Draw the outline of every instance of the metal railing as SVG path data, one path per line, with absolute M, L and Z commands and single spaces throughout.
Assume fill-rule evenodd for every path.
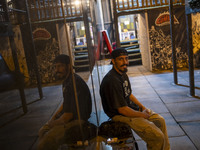
M 28 0 L 29 5 L 29 9 L 30 13 L 31 21 L 36 21 L 49 20 L 63 18 L 62 7 L 61 0 Z M 63 0 L 64 13 L 65 17 L 64 15 L 65 18 L 74 17 L 78 17 L 82 16 L 82 14 L 81 1 L 69 0 Z M 87 6 L 89 6 L 89 0 L 87 0 Z
M 148 8 L 153 7 L 164 6 L 169 5 L 169 0 L 115 0 L 116 4 L 116 7 L 117 11 L 121 11 L 126 10 L 135 9 Z M 174 4 L 184 5 L 185 4 L 185 0 L 174 0 L 173 3 Z

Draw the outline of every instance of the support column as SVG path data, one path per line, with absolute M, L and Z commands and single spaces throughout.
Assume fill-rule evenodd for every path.
M 118 23 L 118 18 L 116 5 L 116 1 L 114 0 L 113 0 L 113 4 L 114 14 L 114 22 L 115 28 L 114 33 L 115 31 L 116 45 L 117 47 L 121 47 L 120 42 L 119 34 Z
M 189 61 L 189 73 L 190 89 L 190 94 L 191 96 L 195 96 L 194 83 L 194 72 L 193 57 L 193 52 L 192 37 L 191 22 L 191 14 L 186 14 L 186 19 L 187 35 L 187 45 Z
M 32 27 L 30 17 L 28 6 L 28 4 L 27 0 L 25 0 L 26 8 L 26 13 L 27 11 L 26 15 L 27 31 L 30 34 L 26 34 L 29 36 L 25 38 L 30 39 L 26 41 L 29 41 L 31 56 L 32 54 L 33 65 L 37 81 L 38 90 L 40 98 L 41 99 L 43 98 L 43 94 L 42 90 L 41 79 L 38 69 L 37 59 L 36 55 L 34 42 L 32 32 Z
M 23 112 L 26 113 L 27 113 L 27 107 L 25 95 L 24 90 L 24 83 L 21 72 L 20 71 L 19 63 L 18 60 L 17 56 L 16 47 L 14 39 L 14 33 L 11 34 L 13 35 L 9 35 L 9 39 L 12 53 L 15 69 L 15 70 L 17 77 L 17 83 L 20 94 L 22 104 Z M 3 13 L 5 13 L 5 17 L 6 21 L 10 22 L 9 16 L 8 14 L 8 10 L 7 1 L 5 0 L 3 2 L 3 8 L 5 12 Z M 9 29 L 12 30 L 12 27 Z
M 174 80 L 174 84 L 178 84 L 177 77 L 177 71 L 176 56 L 176 51 L 175 44 L 174 29 L 174 20 L 173 5 L 173 0 L 170 0 L 170 5 L 169 9 L 170 13 L 170 25 L 171 41 L 172 53 L 173 69 Z

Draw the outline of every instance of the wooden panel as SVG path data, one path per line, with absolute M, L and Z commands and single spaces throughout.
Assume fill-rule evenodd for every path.
M 53 18 L 57 17 L 55 15 L 55 9 L 53 0 L 51 0 L 52 9 L 51 7 L 53 16 L 52 18 Z
M 34 16 L 37 21 L 39 17 L 38 14 L 38 10 L 35 6 L 34 11 L 35 16 L 34 14 Z M 34 4 L 36 7 L 36 1 L 34 0 Z M 33 12 L 31 13 L 32 15 L 33 17 Z M 30 3 L 29 6 L 31 6 Z
M 31 14 L 31 20 L 34 21 L 48 20 L 62 18 L 63 16 L 62 11 L 61 0 L 28 0 L 29 6 L 29 10 Z M 82 16 L 82 12 L 81 5 L 76 5 L 74 1 L 72 0 L 68 0 L 66 1 L 62 1 L 66 3 L 64 3 L 64 13 L 66 18 L 69 17 L 75 17 Z
M 149 8 L 157 6 L 164 6 L 169 5 L 169 1 L 168 3 L 169 0 L 115 0 L 116 5 L 116 9 L 119 11 L 126 10 L 132 10 L 140 8 L 142 9 L 143 8 Z M 174 0 L 174 4 L 180 4 L 184 5 L 184 1 L 182 0 Z
M 42 13 L 40 3 L 40 1 L 38 1 L 38 9 L 37 6 L 35 4 L 34 8 L 35 6 L 38 10 L 40 15 L 39 14 L 38 20 L 42 19 Z
M 116 7 L 117 5 L 117 10 L 120 10 L 119 4 L 119 0 L 117 0 L 117 4 Z
M 153 5 L 152 0 L 150 0 L 150 3 L 149 3 L 152 8 Z
M 122 4 L 123 8 L 121 9 L 124 9 L 124 0 L 122 0 Z
M 47 13 L 45 0 L 43 0 L 43 8 L 44 14 L 44 18 L 47 19 Z
M 129 0 L 127 2 L 128 9 L 130 9 L 130 7 Z
M 134 8 L 134 0 L 132 0 L 131 3 L 132 3 L 132 7 L 130 8 Z
M 47 10 L 49 14 L 49 19 L 53 18 L 52 17 L 52 13 L 50 4 L 49 0 L 47 2 L 48 8 L 47 6 Z

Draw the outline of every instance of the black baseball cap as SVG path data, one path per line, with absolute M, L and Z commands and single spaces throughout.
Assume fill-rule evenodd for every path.
M 54 61 L 54 63 L 62 63 L 67 65 L 70 64 L 70 57 L 69 56 L 64 54 L 61 54 L 57 56 L 56 57 Z
M 124 48 L 123 48 L 119 47 L 121 48 L 116 48 L 116 49 L 112 51 L 111 56 L 112 59 L 114 59 L 120 56 L 127 55 L 128 57 L 128 53 L 126 49 Z M 112 60 L 111 63 L 109 64 L 112 64 Z

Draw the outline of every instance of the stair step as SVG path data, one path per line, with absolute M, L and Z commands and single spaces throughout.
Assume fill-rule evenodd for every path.
M 88 50 L 77 50 L 73 51 L 73 53 L 77 53 L 88 52 Z
M 89 59 L 86 59 L 82 60 L 75 60 L 73 61 L 78 63 L 81 62 L 89 62 Z
M 88 57 L 88 54 L 84 54 L 86 55 L 79 55 L 75 56 L 75 60 L 77 57 L 79 59 L 80 58 L 84 58 Z
M 79 45 L 81 46 L 75 46 L 74 49 L 77 50 L 83 50 L 87 49 L 87 46 Z
M 140 53 L 131 53 L 133 54 L 128 54 L 129 58 L 131 56 L 137 56 L 142 54 Z
M 120 42 L 121 44 L 122 46 L 122 44 L 131 43 L 138 43 L 138 39 L 133 40 L 133 39 L 129 40 L 125 40 Z
M 133 45 L 135 46 L 124 47 L 126 50 L 139 48 L 139 45 Z
M 89 64 L 85 65 L 79 65 L 73 66 L 76 68 L 77 68 L 89 67 Z
M 129 59 L 129 62 L 134 62 L 142 60 L 141 58 L 138 58 L 134 59 Z
M 131 44 L 121 45 L 121 47 L 130 47 L 135 46 L 139 46 L 139 44 L 137 43 L 133 43 L 135 44 Z
M 127 52 L 129 53 L 131 53 L 134 52 L 132 53 L 136 52 L 140 52 L 140 49 L 128 49 Z

